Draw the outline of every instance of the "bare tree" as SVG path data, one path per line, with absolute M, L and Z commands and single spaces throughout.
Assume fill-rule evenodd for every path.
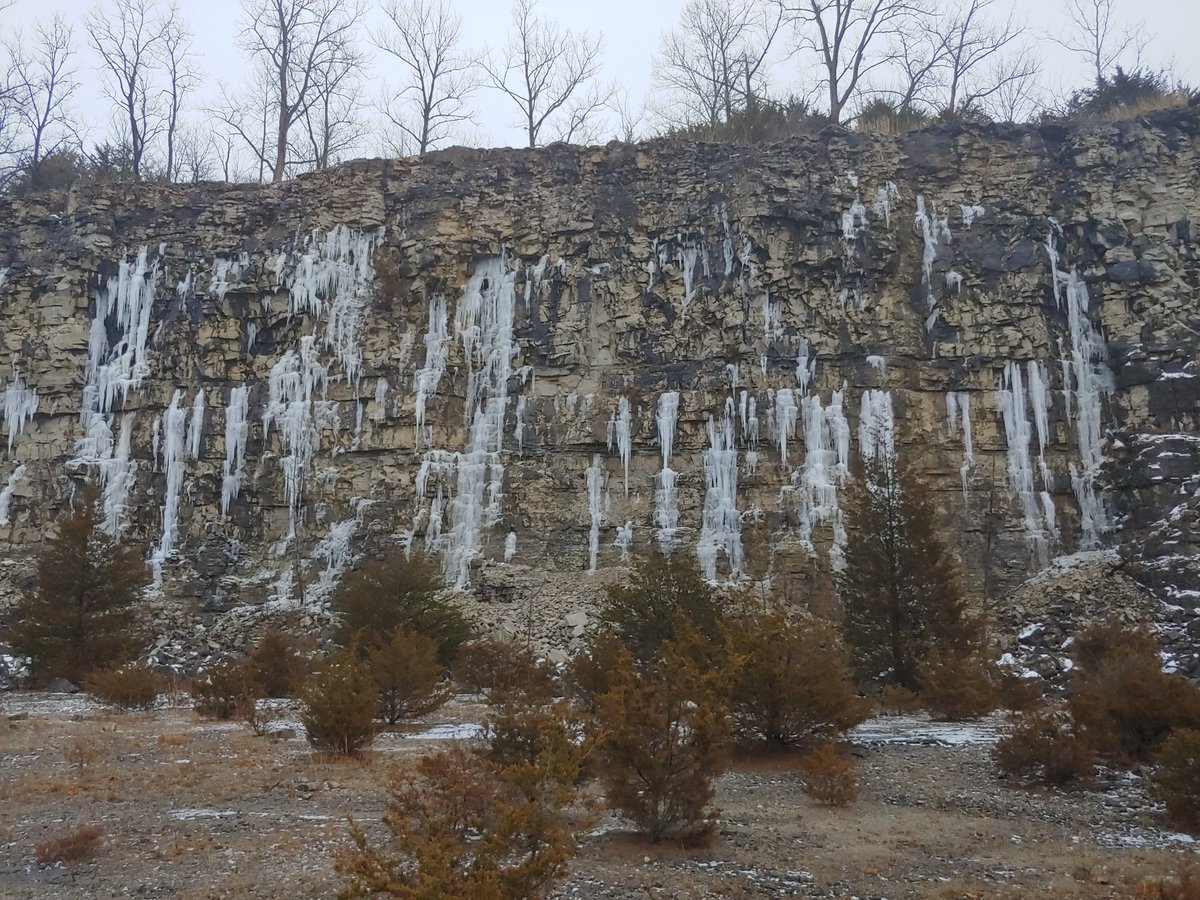
M 358 76 L 363 64 L 362 59 L 353 47 L 345 46 L 342 53 L 330 56 L 324 69 L 318 73 L 316 96 L 304 114 L 304 151 L 298 146 L 290 153 L 298 164 L 313 170 L 323 170 L 338 162 L 347 151 L 357 144 L 365 130 L 359 114 L 361 107 L 361 86 Z
M 194 59 L 191 30 L 181 16 L 177 4 L 172 3 L 163 18 L 162 40 L 159 50 L 159 59 L 165 81 L 164 91 L 166 103 L 165 137 L 166 141 L 166 176 L 169 181 L 180 180 L 185 165 L 189 172 L 188 180 L 202 180 L 196 173 L 194 153 L 186 164 L 180 160 L 179 136 L 181 125 L 180 118 L 185 97 L 194 90 L 199 77 L 193 65 Z
M 683 11 L 678 28 L 664 35 L 654 74 L 659 86 L 669 91 L 679 110 L 675 124 L 715 126 L 731 120 L 736 110 L 744 106 L 752 96 L 762 96 L 766 60 L 783 22 L 784 8 L 779 5 L 768 6 L 763 0 L 689 0 Z
M 879 51 L 889 36 L 895 36 L 913 17 L 923 13 L 922 7 L 913 0 L 778 0 L 786 16 L 792 20 L 797 28 L 800 48 L 814 51 L 818 56 L 828 100 L 830 121 L 841 123 L 844 110 L 859 89 L 861 81 L 871 70 L 891 60 L 892 54 Z
M 153 0 L 112 0 L 107 5 L 94 8 L 87 18 L 90 43 L 103 61 L 105 94 L 120 107 L 121 125 L 129 141 L 133 180 L 141 181 L 143 160 L 148 146 L 161 130 L 163 123 L 157 97 L 152 95 L 151 79 L 164 29 L 163 23 L 154 14 Z
M 1006 122 L 1019 122 L 1028 120 L 1045 105 L 1047 93 L 1039 77 L 1041 70 L 1039 60 L 1031 55 L 1033 51 L 1027 49 L 1020 54 L 998 62 L 995 67 L 997 89 L 988 100 L 987 107 L 993 117 Z M 1008 77 L 1009 71 L 1019 73 L 1019 77 Z
M 1142 25 L 1121 25 L 1114 20 L 1114 0 L 1064 0 L 1062 7 L 1068 23 L 1068 31 L 1061 35 L 1051 36 L 1054 41 L 1066 49 L 1084 56 L 1093 72 L 1096 83 L 1129 52 L 1134 53 L 1134 66 L 1139 65 L 1148 37 Z
M 644 100 L 635 104 L 627 88 L 619 88 L 610 102 L 610 106 L 616 116 L 617 132 L 617 139 L 629 143 L 640 141 L 643 130 L 643 125 L 646 115 L 646 104 Z
M 181 125 L 175 136 L 173 146 L 173 163 L 175 167 L 172 180 L 187 183 L 193 183 L 210 180 L 214 177 L 219 154 L 220 140 L 211 134 L 211 130 L 203 126 L 192 124 Z M 228 147 L 232 152 L 232 142 L 225 142 Z
M 998 24 L 987 20 L 987 14 L 995 0 L 962 0 L 950 14 L 935 21 L 940 44 L 946 91 L 943 108 L 952 112 L 961 110 L 982 108 L 1004 85 L 1014 82 L 1031 80 L 1038 71 L 1034 58 L 1017 44 L 1025 29 L 1016 22 L 1011 10 L 1006 19 Z M 1018 51 L 1005 60 L 1005 52 Z
M 78 136 L 73 122 L 70 101 L 78 86 L 71 60 L 74 53 L 71 27 L 57 14 L 47 23 L 37 22 L 29 39 L 17 31 L 8 47 L 10 74 L 8 80 L 15 134 L 15 150 L 22 168 L 28 172 L 31 187 L 38 187 L 40 166 L 47 157 L 78 144 Z
M 259 86 L 270 86 L 264 98 L 273 122 L 270 144 L 261 140 L 242 114 L 239 101 L 226 102 L 220 115 L 269 169 L 273 181 L 282 181 L 288 172 L 289 155 L 295 136 L 292 132 L 329 88 L 328 78 L 342 70 L 338 62 L 352 56 L 356 29 L 363 12 L 362 4 L 353 0 L 244 0 L 247 19 L 243 24 L 239 46 L 253 58 L 260 76 L 251 97 L 257 102 Z
M 516 0 L 512 24 L 505 47 L 496 55 L 489 55 L 482 65 L 491 84 L 518 106 L 530 148 L 536 146 L 548 121 L 563 112 L 573 98 L 598 72 L 602 40 L 585 34 L 575 34 L 551 21 L 538 18 L 534 13 L 536 0 Z
M 399 90 L 379 108 L 394 127 L 405 134 L 421 155 L 445 141 L 459 124 L 471 120 L 472 114 L 467 102 L 480 84 L 478 62 L 463 47 L 463 22 L 445 0 L 388 0 L 384 9 L 390 24 L 373 32 L 375 45 L 399 61 L 404 75 Z

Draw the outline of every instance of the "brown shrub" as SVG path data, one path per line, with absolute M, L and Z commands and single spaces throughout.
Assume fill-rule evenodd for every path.
M 1173 874 L 1160 878 L 1156 877 L 1143 882 L 1139 887 L 1134 900 L 1200 900 L 1200 868 L 1193 863 L 1185 860 L 1179 864 Z
M 1200 833 L 1200 730 L 1185 728 L 1177 731 L 1163 744 L 1156 758 L 1156 766 L 1150 777 L 1152 794 L 1166 804 L 1168 817 L 1174 826 L 1189 832 Z
M 735 733 L 744 739 L 762 741 L 782 749 L 829 740 L 866 719 L 870 705 L 859 697 L 848 677 L 849 657 L 833 629 L 824 623 L 797 621 L 780 604 L 726 624 L 727 651 L 738 664 L 730 701 Z
M 225 661 L 212 666 L 193 681 L 191 692 L 195 711 L 202 716 L 225 721 L 247 715 L 249 706 L 254 705 L 260 689 L 249 666 L 245 662 Z
M 142 710 L 151 708 L 156 701 L 162 687 L 162 679 L 151 667 L 143 664 L 136 664 L 114 669 L 96 671 L 89 675 L 85 683 L 87 691 L 105 703 L 129 710 Z
M 35 844 L 35 859 L 39 866 L 46 866 L 61 862 L 79 861 L 91 858 L 97 851 L 102 843 L 103 830 L 100 826 L 91 825 L 82 827 L 67 835 Z
M 1051 785 L 1062 786 L 1087 781 L 1092 777 L 1094 754 L 1085 736 L 1080 734 L 1068 714 L 1061 710 L 1035 709 L 1014 718 L 1007 734 L 997 742 L 994 754 L 998 767 L 1004 772 Z
M 1001 668 L 994 677 L 998 701 L 1002 709 L 1018 712 L 1028 711 L 1040 705 L 1045 693 L 1045 681 L 1040 677 L 1025 678 L 1020 673 Z
M 378 716 L 394 726 L 398 721 L 422 715 L 443 705 L 449 697 L 449 691 L 441 686 L 443 670 L 438 658 L 438 645 L 434 639 L 400 627 L 387 638 L 376 643 L 368 650 L 366 661 L 369 672 L 378 692 Z
M 882 714 L 889 715 L 909 715 L 919 712 L 923 707 L 923 701 L 917 693 L 901 685 L 895 684 L 889 684 L 881 690 L 877 696 L 877 707 Z
M 364 831 L 351 821 L 352 850 L 338 852 L 334 869 L 347 880 L 341 898 L 363 898 L 383 894 L 402 897 L 467 898 L 474 900 L 520 900 L 544 896 L 554 882 L 563 876 L 576 844 L 565 811 L 576 798 L 572 786 L 577 770 L 571 743 L 559 742 L 532 763 L 501 767 L 456 747 L 423 757 L 413 770 L 403 771 L 390 783 L 388 811 L 382 822 L 392 835 L 388 846 L 372 846 Z
M 319 751 L 357 757 L 374 739 L 374 720 L 378 702 L 378 691 L 365 662 L 358 658 L 356 648 L 352 647 L 330 656 L 305 684 L 300 695 L 303 706 L 300 715 L 310 745 Z
M 1200 689 L 1182 676 L 1162 673 L 1157 640 L 1145 631 L 1133 630 L 1117 625 L 1094 626 L 1079 636 L 1073 646 L 1077 668 L 1072 684 L 1070 710 L 1078 728 L 1084 732 L 1097 751 L 1120 765 L 1149 760 L 1175 728 L 1200 728 Z
M 662 645 L 663 660 L 654 671 L 639 672 L 628 649 L 621 647 L 610 690 L 598 698 L 594 732 L 601 736 L 597 768 L 609 805 L 631 819 L 653 843 L 667 839 L 693 845 L 708 843 L 714 829 L 713 780 L 724 769 L 729 731 L 727 708 L 731 677 L 729 671 L 702 670 L 690 652 L 677 650 L 671 641 Z
M 997 693 L 985 663 L 976 654 L 941 653 L 935 650 L 922 661 L 919 669 L 921 686 L 920 697 L 924 705 L 935 718 L 947 721 L 961 721 L 978 718 L 994 709 L 997 704 Z
M 291 636 L 273 629 L 266 632 L 252 651 L 247 662 L 251 675 L 260 689 L 260 697 L 281 698 L 294 696 L 308 673 L 309 663 L 305 654 L 306 646 Z
M 807 754 L 799 761 L 804 777 L 804 792 L 822 805 L 844 808 L 858 797 L 859 787 L 853 757 L 830 741 Z
M 554 697 L 556 690 L 556 678 L 554 670 L 548 662 L 537 659 L 529 648 L 519 643 L 489 638 L 465 643 L 459 652 L 455 667 L 456 681 L 467 690 L 484 693 L 491 704 L 499 704 L 510 701 L 531 703 L 546 702 Z
M 612 674 L 618 664 L 621 650 L 624 646 L 616 636 L 609 632 L 603 631 L 593 636 L 585 648 L 576 654 L 566 665 L 563 676 L 565 694 L 590 712 L 595 710 L 597 698 L 612 689 Z

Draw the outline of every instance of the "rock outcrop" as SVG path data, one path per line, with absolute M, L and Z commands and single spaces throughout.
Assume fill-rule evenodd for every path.
M 84 477 L 102 481 L 108 528 L 144 545 L 166 592 L 215 610 L 266 599 L 320 602 L 364 547 L 397 539 L 441 555 L 449 584 L 478 586 L 481 560 L 530 568 L 517 582 L 575 580 L 658 544 L 694 554 L 709 577 L 771 573 L 809 578 L 842 564 L 839 495 L 859 456 L 889 440 L 932 486 L 974 591 L 1000 592 L 1062 553 L 1158 540 L 1156 563 L 1142 562 L 1150 589 L 1197 606 L 1195 546 L 1169 534 L 1171 517 L 1196 519 L 1200 421 L 1200 262 L 1193 223 L 1200 222 L 1200 110 L 1179 110 L 1107 126 L 942 127 L 903 136 L 859 134 L 831 127 L 815 138 L 749 148 L 670 141 L 522 151 L 452 149 L 420 159 L 356 162 L 280 185 L 96 186 L 59 196 L 0 199 L 0 547 L 11 584 Z

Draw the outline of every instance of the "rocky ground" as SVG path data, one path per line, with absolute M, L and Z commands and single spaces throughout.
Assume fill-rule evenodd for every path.
M 293 708 L 282 707 L 274 736 L 255 736 L 245 724 L 202 722 L 187 707 L 167 705 L 147 713 L 120 713 L 75 695 L 4 694 L 0 733 L 0 898 L 127 897 L 167 898 L 326 897 L 337 893 L 331 855 L 347 841 L 347 815 L 378 832 L 387 774 L 442 741 L 466 739 L 485 710 L 463 697 L 406 732 L 383 734 L 363 762 L 327 761 L 308 751 Z M 601 817 L 584 838 L 570 875 L 556 892 L 561 898 L 826 897 L 1129 897 L 1140 883 L 1200 858 L 1200 843 L 1162 829 L 1158 811 L 1136 777 L 1103 778 L 1094 790 L 1064 793 L 1029 789 L 997 777 L 989 756 L 1001 719 L 965 726 L 941 725 L 910 716 L 871 719 L 851 735 L 863 788 L 859 801 L 844 810 L 816 807 L 800 790 L 800 777 L 788 759 L 742 760 L 718 783 L 721 829 L 715 845 L 706 851 L 647 845 L 631 835 L 620 820 Z M 33 845 L 91 823 L 104 828 L 104 843 L 94 860 L 41 869 L 33 864 Z

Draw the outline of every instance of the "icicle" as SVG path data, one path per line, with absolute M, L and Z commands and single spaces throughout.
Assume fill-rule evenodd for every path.
M 592 465 L 585 470 L 586 480 L 589 516 L 590 520 L 589 543 L 589 572 L 594 573 L 597 568 L 599 548 L 599 536 L 602 520 L 602 493 L 604 476 L 600 454 L 595 454 L 592 461 Z
M 380 377 L 376 381 L 376 385 L 374 398 L 375 408 L 372 417 L 373 421 L 377 424 L 385 423 L 387 416 L 386 399 L 389 386 L 388 378 Z
M 514 429 L 514 436 L 516 440 L 519 455 L 523 456 L 524 436 L 524 432 L 525 428 L 524 424 L 527 401 L 526 395 L 522 394 L 516 398 L 516 405 Z
M 948 222 L 945 218 L 938 219 L 935 206 L 931 218 L 926 212 L 925 201 L 923 195 L 918 195 L 915 218 L 915 223 L 921 230 L 923 241 L 923 251 L 922 260 L 923 280 L 926 290 L 928 317 L 926 321 L 926 331 L 931 330 L 937 318 L 936 299 L 934 295 L 932 273 L 933 265 L 936 260 L 939 242 L 949 242 L 951 237 Z
M 31 421 L 39 406 L 39 400 L 36 390 L 29 388 L 19 374 L 14 374 L 13 380 L 7 385 L 3 397 L 3 406 L 0 412 L 5 423 L 8 451 L 11 455 L 17 437 L 22 433 L 27 423 Z
M 672 452 L 680 399 L 679 392 L 669 391 L 659 395 L 656 417 L 662 464 L 656 480 L 654 519 L 657 539 L 663 553 L 671 551 L 678 528 L 679 516 L 675 486 L 677 473 L 670 469 L 669 463 Z
M 963 456 L 960 472 L 964 502 L 968 492 L 969 474 L 974 465 L 973 441 L 970 414 L 970 394 L 963 392 L 948 392 L 946 398 L 949 430 L 952 435 L 961 427 L 964 447 Z
M 624 526 L 619 526 L 616 531 L 616 536 L 613 543 L 619 550 L 621 555 L 621 562 L 628 563 L 631 559 L 631 551 L 633 540 L 633 534 L 634 524 L 632 520 L 627 520 Z
M 741 520 L 737 505 L 737 488 L 738 466 L 734 424 L 734 404 L 732 398 L 728 398 L 725 405 L 723 423 L 719 429 L 710 416 L 707 428 L 710 447 L 703 454 L 707 486 L 702 517 L 702 526 L 697 547 L 697 555 L 703 576 L 710 582 L 717 579 L 717 551 L 724 552 L 729 567 L 730 579 L 737 580 L 742 570 Z
M 163 431 L 162 462 L 166 480 L 164 500 L 161 512 L 162 532 L 158 546 L 151 555 L 151 563 L 154 574 L 155 585 L 161 585 L 163 564 L 171 555 L 175 545 L 179 503 L 185 471 L 186 434 L 187 430 L 187 412 L 180 405 L 183 395 L 183 390 L 176 390 L 170 404 L 163 417 Z
M 1033 411 L 1039 446 L 1039 464 L 1043 487 L 1048 489 L 1050 485 L 1050 474 L 1045 459 L 1045 452 L 1048 441 L 1049 430 L 1048 419 L 1049 390 L 1044 366 L 1039 361 L 1027 361 L 1028 391 L 1030 407 Z
M 363 523 L 366 511 L 374 502 L 365 498 L 354 498 L 350 501 L 351 517 L 331 525 L 328 532 L 315 546 L 309 558 L 315 561 L 323 561 L 324 565 L 316 582 L 307 589 L 305 600 L 308 606 L 319 609 L 323 609 L 340 581 L 344 572 L 354 561 L 353 538 Z
M 517 536 L 515 531 L 510 531 L 507 535 L 505 540 L 504 557 L 504 562 L 510 564 L 515 557 L 517 550 Z
M 959 272 L 952 270 L 945 273 L 945 282 L 948 290 L 956 295 L 961 293 L 961 289 L 963 281 L 963 276 Z
M 883 356 L 875 355 L 866 356 L 866 364 L 871 368 L 883 374 L 886 374 L 886 360 Z
M 610 419 L 608 429 L 608 448 L 610 452 L 616 447 L 623 466 L 625 496 L 629 494 L 629 468 L 632 449 L 631 438 L 631 413 L 629 400 L 625 397 L 620 397 L 617 408 Z
M 447 305 L 445 295 L 435 294 L 429 301 L 428 326 L 425 338 L 426 353 L 424 366 L 416 372 L 415 378 L 416 398 L 415 402 L 417 439 L 421 439 L 424 428 L 428 399 L 435 394 L 447 364 L 449 339 Z
M 774 434 L 779 451 L 781 462 L 786 465 L 787 459 L 788 439 L 794 435 L 799 412 L 796 402 L 796 394 L 793 390 L 785 388 L 776 391 L 774 397 Z
M 850 206 L 842 215 L 842 233 L 843 241 L 846 246 L 846 251 L 850 252 L 851 247 L 858 237 L 859 229 L 867 225 L 866 209 L 857 194 Z
M 810 345 L 806 338 L 800 338 L 796 361 L 796 376 L 801 395 L 806 394 L 812 379 L 815 375 L 816 361 L 815 357 L 810 358 Z
M 890 219 L 894 202 L 899 198 L 899 190 L 893 182 L 889 181 L 877 189 L 874 201 L 873 208 L 876 214 L 884 217 L 886 226 L 890 228 Z
M 863 393 L 859 421 L 859 436 L 860 454 L 864 459 L 891 458 L 895 452 L 894 443 L 894 416 L 890 392 L 879 390 L 868 390 Z
M 8 478 L 4 488 L 0 492 L 0 526 L 6 526 L 10 524 L 10 505 L 16 486 L 25 476 L 26 469 L 25 465 L 18 465 Z
M 188 456 L 192 459 L 199 459 L 202 449 L 203 442 L 204 410 L 205 404 L 203 390 L 199 388 L 193 402 L 191 419 L 187 434 L 188 450 Z
M 782 321 L 780 305 L 777 300 L 773 300 L 769 291 L 762 294 L 762 304 L 764 324 L 764 339 L 768 347 L 776 340 L 783 336 L 784 332 Z M 765 372 L 765 356 L 763 362 Z
M 984 215 L 986 211 L 985 207 L 978 205 L 960 205 L 963 227 L 969 231 L 975 219 Z
M 812 530 L 818 524 L 829 523 L 834 531 L 830 553 L 831 563 L 838 572 L 844 567 L 844 548 L 846 537 L 837 495 L 838 488 L 849 476 L 850 429 L 843 410 L 843 395 L 841 391 L 833 391 L 828 408 L 823 408 L 818 394 L 803 398 L 801 406 L 805 443 L 805 456 L 802 466 L 791 478 L 799 496 L 800 540 L 812 553 Z
M 1010 488 L 1017 497 L 1023 511 L 1027 542 L 1040 568 L 1047 564 L 1049 553 L 1049 542 L 1053 536 L 1053 522 L 1047 519 L 1036 495 L 1030 453 L 1031 431 L 1026 413 L 1025 396 L 1020 364 L 1010 360 L 1005 367 L 997 398 L 1003 420 L 1008 448 L 1008 472 Z
M 246 447 L 248 435 L 248 415 L 249 387 L 244 385 L 231 389 L 229 402 L 225 410 L 225 458 L 223 466 L 221 513 L 223 518 L 227 517 L 230 504 L 239 494 L 243 478 Z

